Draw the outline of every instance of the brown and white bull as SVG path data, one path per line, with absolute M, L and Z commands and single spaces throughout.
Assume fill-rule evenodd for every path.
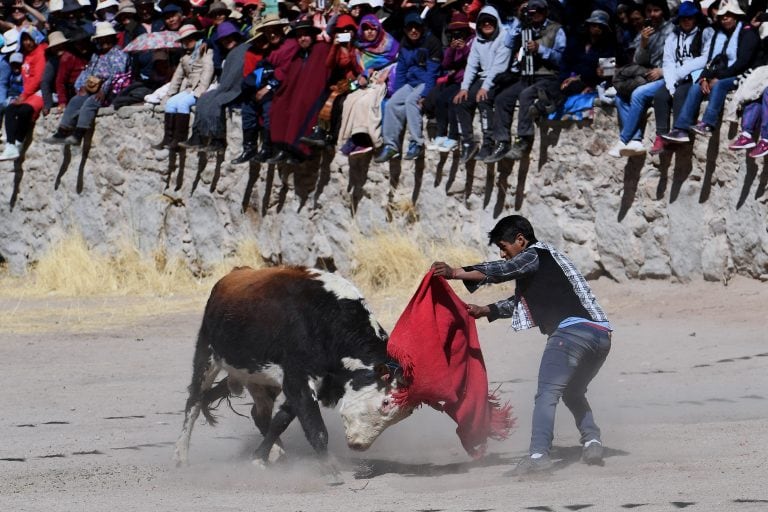
M 327 456 L 328 435 L 318 404 L 333 408 L 339 401 L 348 446 L 355 450 L 367 450 L 383 430 L 411 414 L 412 409 L 396 405 L 391 395 L 399 383 L 390 370 L 392 364 L 386 354 L 387 334 L 372 315 L 359 291 L 349 282 L 336 274 L 303 267 L 282 267 L 256 270 L 242 266 L 235 269 L 215 284 L 207 303 L 197 341 L 182 432 L 176 444 L 174 458 L 179 465 L 187 463 L 192 428 L 201 411 L 211 424 L 216 423 L 210 412 L 212 402 L 247 389 L 254 401 L 251 413 L 256 426 L 264 437 L 254 456 L 254 463 L 266 464 L 281 453 L 279 437 L 296 416 L 309 442 L 334 479 L 339 480 L 338 472 Z M 274 403 L 282 391 L 285 399 L 272 417 Z M 223 369 L 228 375 L 214 385 L 216 377 Z

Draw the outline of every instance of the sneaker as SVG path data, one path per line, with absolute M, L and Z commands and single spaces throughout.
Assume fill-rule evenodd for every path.
M 657 155 L 663 153 L 666 149 L 666 141 L 659 135 L 657 135 L 651 148 L 648 153 L 652 155 Z
M 543 455 L 539 458 L 525 457 L 510 471 L 505 475 L 510 476 L 520 476 L 529 474 L 542 473 L 547 472 L 552 469 L 554 463 L 548 455 Z
M 491 154 L 487 157 L 483 159 L 483 162 L 488 163 L 494 163 L 498 162 L 504 158 L 506 154 L 510 151 L 512 145 L 508 142 L 500 142 L 495 145 Z
M 592 465 L 603 465 L 603 445 L 598 440 L 593 440 L 586 443 L 585 444 L 582 451 L 582 460 L 585 464 Z
M 530 138 L 525 137 L 519 137 L 506 154 L 504 158 L 515 160 L 519 160 L 529 153 L 532 147 L 532 142 Z
M 478 152 L 478 145 L 474 142 L 462 144 L 460 159 L 460 164 L 465 164 L 469 161 L 474 159 Z
M 669 133 L 662 135 L 665 140 L 678 143 L 685 143 L 690 142 L 690 138 L 688 133 L 684 130 L 680 129 L 672 129 Z
M 388 161 L 394 158 L 400 157 L 400 152 L 394 147 L 389 145 L 385 145 L 380 151 L 378 155 L 374 158 L 374 162 L 379 163 L 383 163 Z
M 458 140 L 452 139 L 446 137 L 442 144 L 438 147 L 438 151 L 442 153 L 449 153 L 455 150 L 459 146 Z
M 374 147 L 368 146 L 356 146 L 349 152 L 349 156 L 364 154 L 372 151 Z
M 0 161 L 5 161 L 14 160 L 18 159 L 20 155 L 20 151 L 21 143 L 7 143 L 1 155 L 0 153 Z
M 57 144 L 61 145 L 65 144 L 65 140 L 67 139 L 67 133 L 60 130 L 57 130 L 54 134 L 42 140 L 44 143 L 53 144 Z
M 475 156 L 475 159 L 479 161 L 483 161 L 487 158 L 492 154 L 495 147 L 494 143 L 490 140 L 485 140 L 479 150 Z
M 711 136 L 714 131 L 713 127 L 703 122 L 699 122 L 695 125 L 690 127 L 690 131 L 691 130 L 700 135 L 705 136 Z
M 637 140 L 631 140 L 619 152 L 622 157 L 628 157 L 644 155 L 647 152 L 641 141 Z
M 350 137 L 342 146 L 341 145 L 340 151 L 343 155 L 348 156 L 350 155 L 353 150 L 357 147 L 358 147 Z
M 439 151 L 439 149 L 445 141 L 448 138 L 444 136 L 438 136 L 430 141 L 426 146 L 427 149 L 433 151 Z
M 618 141 L 617 141 L 615 145 L 609 150 L 608 155 L 613 157 L 615 158 L 619 158 L 622 156 L 621 153 L 625 148 L 627 146 L 620 140 Z
M 424 156 L 424 146 L 414 141 L 409 143 L 409 147 L 406 153 L 403 157 L 404 160 L 414 160 Z
M 760 158 L 768 155 L 768 139 L 761 138 L 759 142 L 757 143 L 756 147 L 749 152 L 748 156 L 752 158 Z
M 752 149 L 757 145 L 752 136 L 745 133 L 741 133 L 737 139 L 728 146 L 729 149 L 734 150 L 739 150 Z

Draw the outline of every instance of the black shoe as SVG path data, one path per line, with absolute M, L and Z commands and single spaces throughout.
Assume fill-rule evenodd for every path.
M 61 145 L 66 144 L 66 140 L 68 136 L 68 133 L 60 129 L 52 135 L 44 139 L 43 138 L 43 142 L 50 144 L 56 144 Z
M 514 468 L 505 474 L 505 476 L 521 476 L 530 474 L 545 473 L 550 471 L 554 464 L 548 455 L 543 455 L 538 458 L 533 458 L 529 456 L 524 457 Z
M 592 465 L 603 465 L 603 448 L 602 444 L 598 441 L 594 441 L 589 444 L 583 448 L 582 455 L 582 460 L 585 464 Z
M 463 143 L 461 147 L 460 163 L 465 164 L 469 161 L 474 159 L 479 149 L 478 143 L 472 142 L 470 143 Z
M 519 160 L 529 153 L 532 147 L 532 142 L 529 138 L 525 137 L 520 137 L 511 148 L 508 152 L 505 157 L 506 158 L 514 160 Z
M 475 157 L 475 160 L 481 161 L 485 161 L 485 159 L 489 157 L 493 152 L 495 146 L 492 141 L 484 141 L 479 151 Z
M 200 136 L 198 132 L 193 129 L 193 132 L 189 139 L 185 141 L 179 142 L 179 146 L 188 149 L 196 149 L 200 148 L 203 144 Z
M 266 163 L 272 165 L 276 164 L 281 163 L 287 159 L 288 155 L 284 151 L 280 150 L 270 157 L 265 160 Z
M 244 144 L 242 153 L 231 161 L 231 164 L 235 165 L 248 162 L 253 159 L 257 156 L 258 152 L 256 148 L 253 144 Z
M 328 146 L 329 135 L 324 129 L 319 127 L 315 127 L 313 131 L 310 135 L 300 138 L 300 141 L 310 146 L 322 148 Z
M 413 141 L 409 143 L 409 147 L 406 153 L 403 157 L 404 160 L 414 160 L 424 156 L 424 146 Z
M 210 142 L 205 148 L 205 152 L 219 152 L 223 153 L 226 149 L 226 143 L 223 139 L 213 138 Z
M 492 153 L 482 161 L 488 163 L 495 163 L 501 161 L 509 151 L 511 148 L 510 142 L 500 142 L 495 145 Z
M 77 146 L 81 144 L 86 130 L 81 128 L 76 128 L 72 134 L 71 134 L 64 140 L 64 144 L 69 145 L 73 145 Z

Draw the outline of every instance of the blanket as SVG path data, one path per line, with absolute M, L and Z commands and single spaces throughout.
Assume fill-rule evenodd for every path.
M 485 454 L 487 439 L 505 439 L 514 424 L 509 403 L 501 406 L 495 396 L 489 394 L 486 370 L 477 335 L 475 320 L 468 314 L 465 303 L 459 299 L 443 277 L 433 276 L 431 270 L 425 277 L 392 332 L 388 345 L 389 355 L 399 362 L 409 385 L 394 396 L 397 403 L 415 406 L 425 403 L 448 414 L 458 425 L 456 432 L 464 448 L 471 457 L 478 458 Z

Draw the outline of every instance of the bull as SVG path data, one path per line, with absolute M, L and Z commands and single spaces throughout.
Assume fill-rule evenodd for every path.
M 327 453 L 328 434 L 318 405 L 333 407 L 339 402 L 348 447 L 357 451 L 366 450 L 385 429 L 411 414 L 413 409 L 396 403 L 392 396 L 402 384 L 386 351 L 388 336 L 368 308 L 360 292 L 348 281 L 336 274 L 303 267 L 281 267 L 255 270 L 246 266 L 233 270 L 214 285 L 206 306 L 197 340 L 182 431 L 175 446 L 174 459 L 178 465 L 187 464 L 192 428 L 200 413 L 213 425 L 212 404 L 246 389 L 253 398 L 251 417 L 264 438 L 254 453 L 254 463 L 265 466 L 282 454 L 281 435 L 294 418 L 298 419 L 307 439 L 334 483 L 340 483 L 340 474 Z M 281 393 L 284 399 L 273 417 L 274 404 Z M 227 375 L 216 384 L 215 379 L 223 370 Z

